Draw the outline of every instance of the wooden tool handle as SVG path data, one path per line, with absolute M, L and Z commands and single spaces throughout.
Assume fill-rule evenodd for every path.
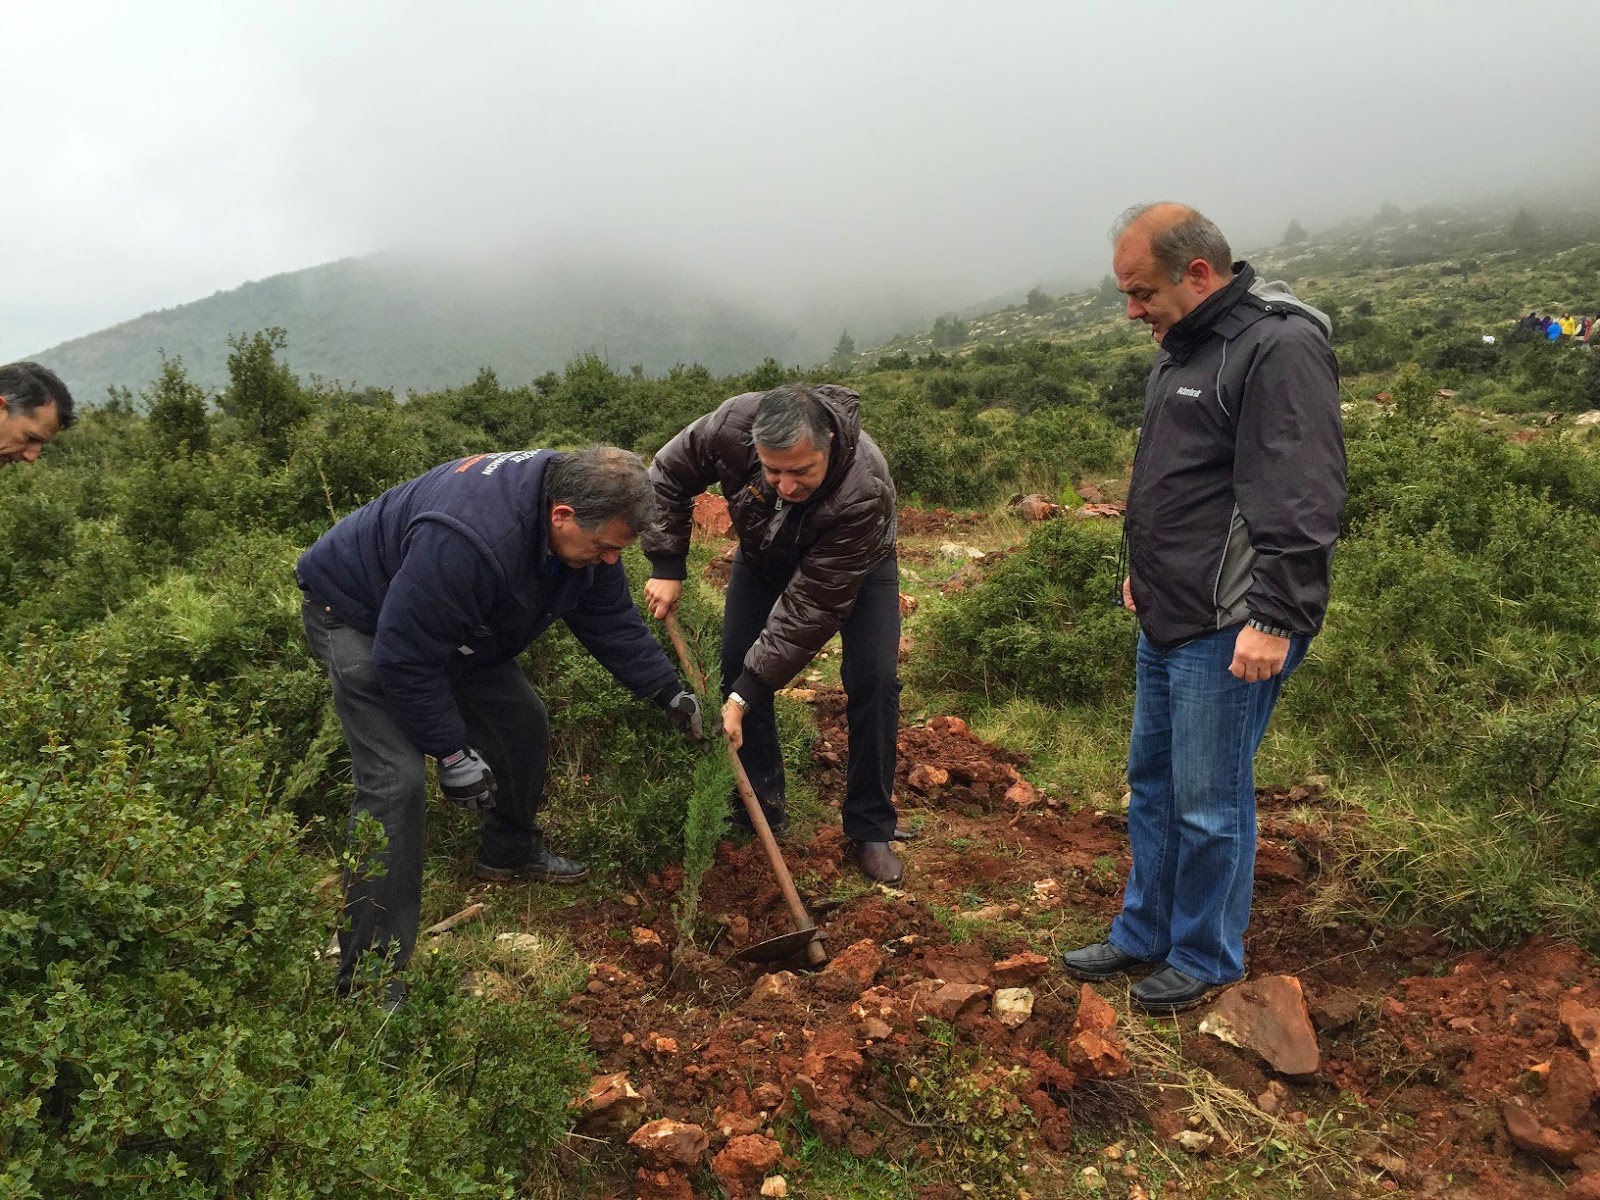
M 707 705 L 712 700 L 707 693 L 707 680 L 696 659 L 691 655 L 680 623 L 675 611 L 666 616 L 664 623 L 679 660 L 689 680 L 691 686 Z
M 771 868 L 797 927 L 802 930 L 815 930 L 815 925 L 803 904 L 760 804 L 736 751 L 729 742 L 728 751 L 737 787 L 751 823 L 766 854 Z M 807 946 L 807 955 L 811 964 L 820 966 L 828 960 L 827 952 L 821 941 L 813 939 Z

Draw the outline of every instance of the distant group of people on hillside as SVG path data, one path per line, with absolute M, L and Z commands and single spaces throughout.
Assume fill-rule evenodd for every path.
M 1592 344 L 1596 326 L 1600 321 L 1600 311 L 1593 317 L 1583 316 L 1575 317 L 1568 311 L 1557 317 L 1552 314 L 1543 316 L 1534 309 L 1517 323 L 1517 328 L 1534 332 L 1554 343 L 1566 339 L 1586 346 Z

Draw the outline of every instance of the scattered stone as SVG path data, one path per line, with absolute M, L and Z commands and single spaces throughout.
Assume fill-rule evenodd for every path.
M 777 1164 L 782 1154 L 782 1146 L 776 1141 L 761 1135 L 742 1135 L 730 1139 L 725 1147 L 715 1155 L 712 1161 L 712 1172 L 729 1196 L 743 1196 L 757 1189 L 771 1168 Z
M 1566 1188 L 1563 1195 L 1565 1200 L 1600 1200 L 1600 1172 L 1587 1172 Z
M 907 775 L 907 783 L 913 790 L 926 794 L 949 784 L 950 772 L 944 768 L 926 764 L 915 764 Z
M 635 1200 L 695 1200 L 693 1188 L 687 1175 L 679 1170 L 650 1171 L 642 1168 L 635 1175 Z
M 1049 970 L 1050 961 L 1046 956 L 1027 951 L 996 962 L 991 970 L 991 978 L 996 986 L 1002 988 L 1014 988 L 1023 987 L 1036 981 Z
M 1080 1173 L 1080 1180 L 1083 1186 L 1092 1191 L 1099 1191 L 1105 1187 L 1105 1177 L 1098 1167 L 1089 1166 L 1082 1169 Z
M 668 1119 L 660 1119 L 645 1123 L 627 1141 L 647 1168 L 662 1170 L 674 1167 L 691 1170 L 697 1166 L 709 1147 L 709 1138 L 702 1126 Z
M 1214 1134 L 1197 1130 L 1189 1130 L 1185 1129 L 1175 1134 L 1172 1139 L 1180 1148 L 1191 1154 L 1201 1154 L 1208 1150 L 1215 1142 Z
M 918 598 L 902 592 L 898 596 L 899 611 L 902 617 L 906 617 L 916 612 L 920 605 Z
M 702 493 L 695 500 L 692 520 L 695 531 L 709 534 L 719 538 L 727 535 L 732 530 L 732 523 L 725 497 Z
M 993 1002 L 993 1012 L 998 1021 L 1009 1028 L 1016 1028 L 1027 1022 L 1032 1014 L 1035 998 L 1033 992 L 1027 988 L 1001 988 L 995 992 Z
M 678 1051 L 678 1044 L 676 1039 L 651 1032 L 645 1036 L 643 1045 L 646 1050 L 665 1056 L 676 1055 Z
M 660 935 L 651 928 L 640 926 L 631 928 L 630 934 L 632 942 L 636 947 L 659 946 L 663 945 Z
M 964 719 L 954 716 L 942 715 L 931 718 L 926 724 L 926 728 L 933 732 L 948 735 L 957 735 L 969 733 L 968 726 Z
M 1596 1086 L 1600 1088 L 1600 1010 L 1585 1007 L 1572 1000 L 1562 1002 L 1559 1011 L 1559 1019 L 1573 1042 L 1585 1052 Z
M 1328 1032 L 1340 1030 L 1354 1023 L 1359 1016 L 1362 998 L 1356 992 L 1341 988 L 1333 988 L 1325 992 L 1318 992 L 1309 998 L 1308 1007 L 1311 1016 L 1318 1029 Z
M 1000 920 L 1006 915 L 1003 907 L 997 904 L 988 904 L 976 909 L 960 914 L 964 919 L 987 922 Z
M 1116 1011 L 1087 983 L 1080 990 L 1077 1014 L 1067 1056 L 1069 1066 L 1082 1075 L 1104 1080 L 1125 1077 L 1132 1069 L 1121 1040 L 1115 1031 Z
M 868 1017 L 862 1023 L 862 1033 L 866 1038 L 877 1041 L 881 1041 L 891 1036 L 892 1028 L 880 1018 L 874 1017 Z
M 1075 510 L 1073 514 L 1076 518 L 1084 519 L 1121 517 L 1124 513 L 1126 506 L 1118 501 L 1108 503 L 1092 503 L 1086 504 Z
M 626 1072 L 619 1072 L 594 1077 L 585 1094 L 573 1106 L 578 1112 L 577 1129 L 588 1136 L 607 1136 L 619 1134 L 625 1129 L 637 1127 L 645 1108 L 646 1100 L 632 1085 Z
M 938 552 L 941 556 L 952 558 L 965 558 L 971 560 L 984 558 L 984 552 L 968 546 L 952 542 L 944 542 L 939 545 Z
M 950 983 L 939 979 L 922 984 L 919 989 L 919 1007 L 925 1012 L 941 1020 L 952 1021 L 964 1011 L 989 995 L 991 990 L 987 985 L 979 983 Z
M 762 1197 L 780 1200 L 788 1195 L 786 1179 L 781 1175 L 772 1175 L 763 1181 L 760 1192 Z
M 833 957 L 822 972 L 822 976 L 851 985 L 850 995 L 854 995 L 870 987 L 884 962 L 884 953 L 873 939 L 862 939 L 846 947 Z
M 760 976 L 753 986 L 747 1002 L 759 1004 L 790 1003 L 798 1001 L 798 977 L 791 971 L 779 971 Z
M 1596 1093 L 1596 1082 L 1589 1066 L 1575 1054 L 1560 1047 L 1552 1052 L 1543 1095 L 1535 1102 L 1541 1123 L 1579 1128 L 1586 1125 Z
M 1259 1110 L 1270 1116 L 1278 1115 L 1287 1109 L 1290 1098 L 1288 1090 L 1283 1083 L 1277 1080 L 1271 1080 L 1264 1091 L 1255 1097 L 1255 1102 Z
M 1075 490 L 1077 495 L 1083 500 L 1090 503 L 1099 503 L 1103 501 L 1103 493 L 1093 484 L 1085 483 L 1078 486 Z
M 1594 1150 L 1596 1146 L 1595 1136 L 1587 1131 L 1558 1126 L 1544 1126 L 1531 1108 L 1525 1106 L 1520 1096 L 1503 1100 L 1502 1113 L 1511 1142 L 1519 1148 L 1559 1167 L 1571 1166 L 1577 1156 Z
M 1029 494 L 1014 498 L 1011 502 L 1011 507 L 1015 509 L 1024 520 L 1030 522 L 1038 522 L 1054 518 L 1059 514 L 1060 507 L 1041 494 Z
M 1228 1044 L 1254 1051 L 1274 1070 L 1291 1075 L 1313 1074 L 1320 1066 L 1320 1053 L 1298 978 L 1279 975 L 1248 981 L 1225 990 L 1214 1009 L 1201 1020 L 1199 1030 Z
M 496 935 L 495 942 L 504 949 L 516 953 L 537 953 L 546 948 L 548 943 L 536 934 L 524 932 L 507 932 Z
M 1600 425 L 1600 409 L 1595 410 L 1589 410 L 1575 416 L 1572 423 L 1576 426 L 1583 426 Z
M 1019 780 L 1008 788 L 1004 794 L 1005 801 L 1019 808 L 1024 808 L 1038 803 L 1040 796 L 1034 785 L 1024 780 Z
M 751 1099 L 760 1109 L 768 1111 L 776 1109 L 785 1099 L 785 1090 L 775 1082 L 765 1081 L 755 1087 L 751 1094 Z

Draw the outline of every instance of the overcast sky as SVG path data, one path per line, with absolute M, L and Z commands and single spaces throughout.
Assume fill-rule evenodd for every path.
M 0 361 L 255 278 L 398 244 L 450 249 L 544 242 L 686 262 L 752 287 L 808 293 L 818 286 L 927 292 L 941 305 L 1104 270 L 1106 227 L 1128 203 L 1170 196 L 1205 208 L 1239 246 L 1276 239 L 1292 216 L 1314 229 L 1391 201 L 1407 206 L 1591 177 L 1600 158 L 1600 12 L 1592 1 L 1491 2 L 967 2 L 472 2 L 40 3 L 6 0 L 0 139 L 10 164 L 0 202 L 7 282 L 0 304 Z

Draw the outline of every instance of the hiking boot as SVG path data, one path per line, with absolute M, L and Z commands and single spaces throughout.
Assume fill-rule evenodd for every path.
M 556 854 L 541 842 L 533 848 L 522 861 L 507 865 L 496 865 L 488 863 L 480 856 L 475 869 L 478 879 L 505 881 L 526 880 L 565 885 L 581 883 L 587 876 L 587 869 L 582 863 Z
M 1130 995 L 1136 1005 L 1144 1011 L 1154 1015 L 1168 1015 L 1184 1011 L 1200 1004 L 1212 993 L 1225 985 L 1211 984 L 1194 978 L 1168 965 L 1130 988 Z
M 851 842 L 845 851 L 846 860 L 854 862 L 863 875 L 871 881 L 893 886 L 902 883 L 904 876 L 902 861 L 891 851 L 889 842 Z
M 790 830 L 790 824 L 785 804 L 772 805 L 763 800 L 759 801 L 761 810 L 775 838 L 781 841 L 787 836 Z M 734 831 L 754 837 L 755 830 L 743 801 L 735 797 L 730 806 L 729 823 Z
M 1137 969 L 1157 965 L 1132 955 L 1127 954 L 1108 942 L 1100 942 L 1063 953 L 1061 961 L 1065 971 L 1074 978 L 1089 981 L 1103 981 Z

